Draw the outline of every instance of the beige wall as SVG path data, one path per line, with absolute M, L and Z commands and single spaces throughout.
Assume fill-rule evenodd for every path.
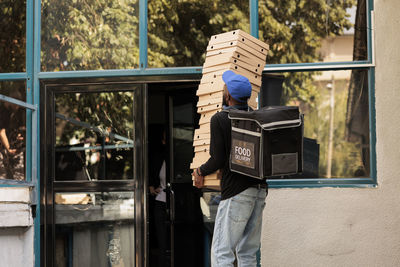
M 299 189 L 271 189 L 264 214 L 262 241 L 262 266 L 400 266 L 400 109 L 400 36 L 399 32 L 400 26 L 400 0 L 375 0 L 375 11 L 376 83 L 377 166 L 378 178 L 378 187 L 369 189 L 339 188 Z
M 353 60 L 353 44 L 354 34 L 345 34 L 347 35 L 338 36 L 331 38 L 324 39 L 319 53 L 321 53 L 324 62 L 351 61 Z

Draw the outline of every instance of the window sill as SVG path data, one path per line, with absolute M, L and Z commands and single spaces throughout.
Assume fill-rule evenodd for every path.
M 376 179 L 370 178 L 333 178 L 329 179 L 325 178 L 323 179 L 271 179 L 267 180 L 269 188 L 319 188 L 326 187 L 347 188 L 373 188 L 377 187 Z
M 26 204 L 6 203 L 2 202 L 4 203 L 0 203 L 0 228 L 21 227 L 28 227 L 33 225 L 33 220 L 30 205 Z

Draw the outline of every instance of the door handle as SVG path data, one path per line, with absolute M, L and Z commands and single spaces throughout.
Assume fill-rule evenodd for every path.
M 168 190 L 170 193 L 170 220 L 172 224 L 175 220 L 175 194 L 170 183 L 168 183 Z

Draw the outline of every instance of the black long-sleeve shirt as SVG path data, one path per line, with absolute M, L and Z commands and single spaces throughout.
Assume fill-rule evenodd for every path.
M 231 122 L 228 116 L 228 112 L 223 111 L 217 113 L 212 116 L 210 126 L 211 135 L 210 144 L 210 157 L 208 161 L 200 167 L 200 171 L 203 176 L 211 174 L 220 169 L 222 170 L 221 187 L 221 196 L 222 200 L 230 198 L 252 186 L 261 183 L 266 183 L 263 181 L 231 171 L 229 167 L 229 159 L 231 147 Z M 239 109 L 247 109 L 247 105 L 235 107 Z

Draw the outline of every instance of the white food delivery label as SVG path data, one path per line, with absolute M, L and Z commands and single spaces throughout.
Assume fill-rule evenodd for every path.
M 255 168 L 254 147 L 254 143 L 244 141 L 235 139 L 233 139 L 232 142 L 232 149 L 231 147 L 233 153 L 231 153 L 232 157 L 232 163 L 243 166 L 249 168 Z

